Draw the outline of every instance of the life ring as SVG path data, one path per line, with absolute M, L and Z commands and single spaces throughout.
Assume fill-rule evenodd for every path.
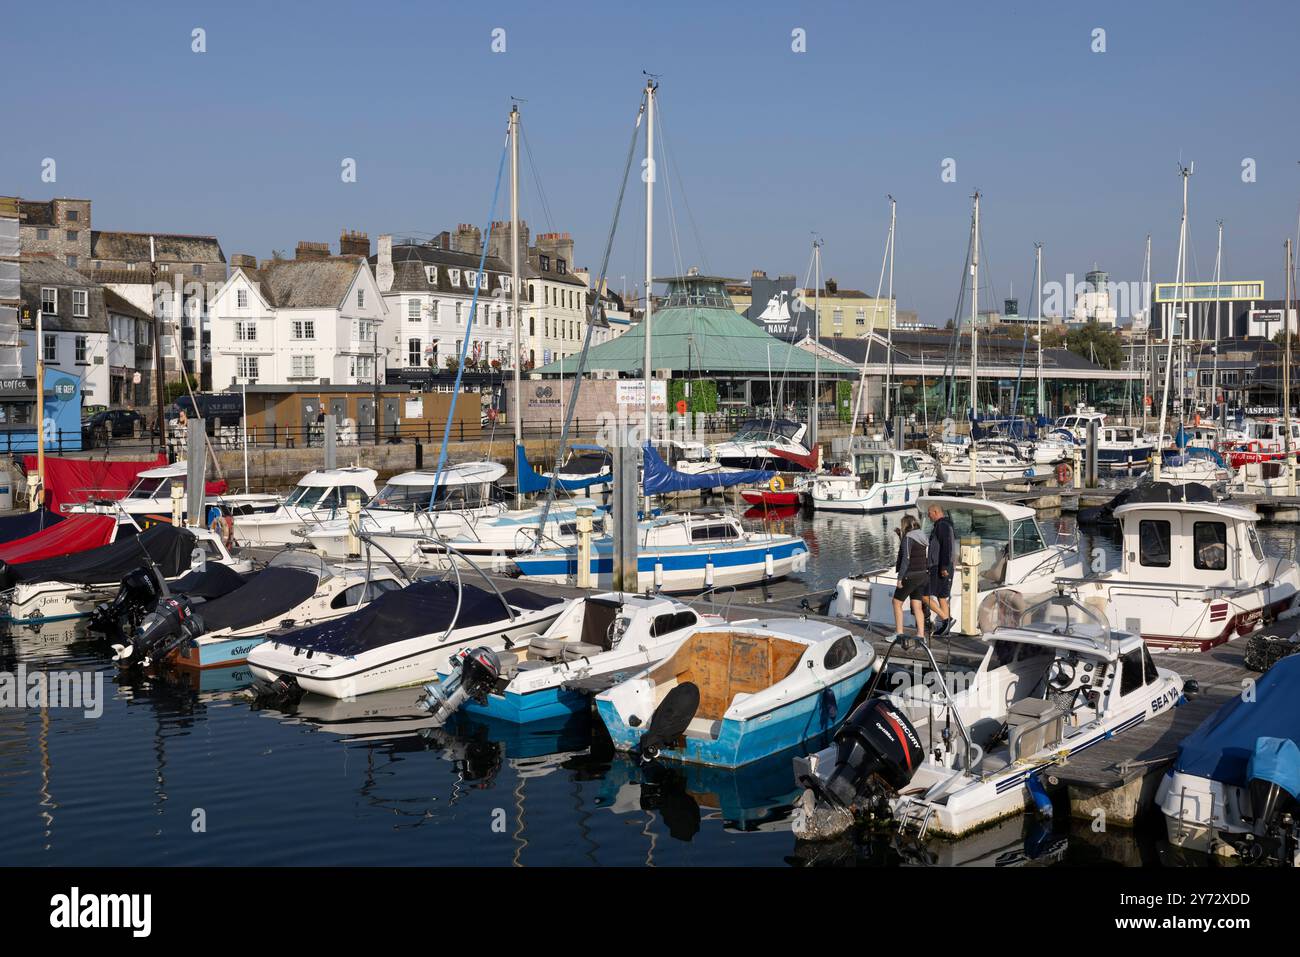
M 1056 467 L 1055 473 L 1058 483 L 1062 485 L 1069 484 L 1072 479 L 1072 467 L 1069 463 L 1061 462 Z
M 225 546 L 229 549 L 233 544 L 233 519 L 228 515 L 221 515 L 219 514 L 214 516 L 209 524 L 209 530 L 221 538 Z
M 771 492 L 782 492 L 785 488 L 785 483 L 782 477 L 778 476 L 774 476 L 770 481 L 768 486 Z

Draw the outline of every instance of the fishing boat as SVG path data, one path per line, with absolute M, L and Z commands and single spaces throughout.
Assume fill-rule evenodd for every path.
M 132 635 L 113 645 L 118 666 L 146 666 L 156 661 L 187 668 L 230 667 L 244 662 L 249 652 L 271 631 L 306 626 L 338 618 L 355 611 L 378 596 L 402 588 L 403 582 L 384 566 L 368 567 L 360 563 L 332 567 L 312 554 L 282 552 L 265 568 L 247 577 L 241 586 L 223 595 L 190 605 L 187 596 L 187 614 L 178 614 L 163 601 L 153 614 L 145 617 Z M 198 620 L 187 627 L 180 627 L 191 614 Z
M 323 523 L 338 519 L 345 514 L 348 499 L 355 495 L 368 502 L 375 495 L 377 472 L 373 469 L 357 467 L 313 470 L 302 477 L 280 507 L 270 512 L 237 516 L 232 521 L 232 534 L 238 543 L 259 546 L 279 546 L 303 543 L 302 533 Z
M 438 672 L 438 683 L 427 686 L 429 710 L 444 720 L 458 707 L 465 712 L 522 724 L 590 709 L 590 695 L 659 660 L 688 630 L 701 624 L 722 622 L 720 618 L 699 615 L 693 608 L 671 598 L 610 592 L 573 599 L 547 630 L 526 643 L 507 644 L 500 637 L 481 645 L 494 653 L 492 684 L 480 692 L 455 701 L 447 688 L 465 681 L 464 656 L 459 654 Z
M 448 538 L 465 534 L 480 520 L 505 513 L 503 497 L 495 483 L 506 473 L 506 467 L 496 462 L 470 462 L 446 467 L 442 472 L 421 470 L 405 472 L 395 476 L 364 506 L 360 522 L 360 532 L 399 561 L 419 560 L 418 537 Z M 334 559 L 347 559 L 348 519 L 342 518 L 320 524 L 306 535 L 307 541 L 315 548 Z
M 1241 859 L 1249 863 L 1268 860 L 1300 867 L 1300 829 L 1297 805 L 1300 789 L 1300 657 L 1294 656 L 1277 661 L 1255 684 L 1252 695 L 1234 695 L 1180 744 L 1177 757 L 1157 788 L 1156 803 L 1164 817 L 1169 842 L 1175 847 Z
M 1161 481 L 1134 493 L 1113 511 L 1123 535 L 1120 566 L 1085 579 L 1061 578 L 1083 602 L 1107 618 L 1112 627 L 1139 633 L 1155 649 L 1201 652 L 1248 632 L 1292 607 L 1300 590 L 1300 568 L 1293 559 L 1266 555 L 1256 528 L 1259 517 L 1253 509 L 1224 502 L 1186 500 L 1182 487 Z
M 281 695 L 305 692 L 338 698 L 431 681 L 457 651 L 493 639 L 519 643 L 543 632 L 559 616 L 565 604 L 522 589 L 513 589 L 503 594 L 454 580 L 421 579 L 400 590 L 387 592 L 355 612 L 325 623 L 268 635 L 266 640 L 248 653 L 248 665 L 261 689 Z
M 804 499 L 816 510 L 859 513 L 871 513 L 913 507 L 920 496 L 929 491 L 936 481 L 935 476 L 925 474 L 914 452 L 882 449 L 857 450 L 851 454 L 852 465 L 847 474 L 819 475 L 810 479 L 803 490 Z
M 1076 544 L 1047 543 L 1033 509 L 1014 504 L 952 496 L 926 495 L 917 502 L 925 534 L 929 533 L 928 509 L 937 504 L 953 522 L 958 542 L 973 537 L 979 540 L 976 604 L 976 626 L 979 631 L 990 631 L 1002 617 L 1004 608 L 1021 608 L 1042 595 L 1055 590 L 1055 579 L 1062 576 L 1082 577 L 1083 565 Z M 898 576 L 892 567 L 846 577 L 839 581 L 828 611 L 831 615 L 893 630 L 895 621 L 891 602 Z M 951 618 L 962 623 L 963 591 L 954 583 L 951 598 Z M 905 622 L 911 622 L 910 610 L 905 609 Z
M 803 442 L 808 430 L 807 425 L 784 419 L 754 419 L 744 422 L 732 438 L 724 442 L 710 446 L 711 455 L 723 468 L 768 470 L 777 469 L 804 469 L 785 453 L 792 453 L 796 456 L 806 457 L 812 454 Z
M 840 626 L 803 619 L 776 619 L 705 626 L 690 630 L 664 658 L 596 696 L 597 711 L 617 750 L 638 753 L 643 760 L 657 759 L 723 767 L 741 767 L 831 731 L 841 722 L 872 673 L 876 655 L 869 644 Z
M 152 526 L 136 535 L 120 536 L 110 544 L 71 555 L 6 566 L 0 577 L 0 621 L 29 622 L 89 615 L 99 603 L 112 596 L 124 576 L 144 563 L 151 563 L 165 580 L 179 577 L 198 564 L 218 563 L 228 565 L 240 573 L 252 567 L 249 561 L 232 556 L 221 537 L 203 527 L 178 527 L 166 523 Z
M 638 523 L 638 592 L 692 593 L 716 587 L 749 585 L 776 580 L 807 569 L 808 545 L 798 536 L 762 531 L 748 532 L 734 516 L 715 509 L 700 509 L 667 515 Z M 578 555 L 577 546 L 566 548 L 551 548 L 514 556 L 512 560 L 523 577 L 545 582 L 572 583 L 577 581 Z M 591 578 L 597 587 L 612 587 L 614 541 L 611 534 L 593 538 L 590 565 Z
M 171 464 L 143 470 L 138 474 L 136 482 L 123 497 L 116 499 L 92 498 L 85 503 L 66 506 L 64 510 L 70 514 L 101 514 L 121 517 L 125 514 L 137 521 L 152 516 L 162 516 L 169 522 L 173 512 L 172 488 L 177 487 L 184 491 L 188 475 L 188 464 L 182 460 Z M 259 493 L 245 493 L 233 494 L 205 494 L 205 507 L 216 507 L 225 515 L 243 515 L 272 512 L 280 507 L 280 499 L 275 495 Z M 188 496 L 182 495 L 180 505 L 183 517 L 187 514 Z
M 1026 609 L 1020 626 L 999 628 L 983 637 L 988 647 L 970 682 L 953 688 L 923 641 L 933 679 L 894 694 L 868 698 L 858 707 L 829 747 L 794 763 L 797 780 L 807 788 L 795 810 L 794 833 L 803 839 L 823 839 L 841 833 L 864 811 L 886 809 L 900 826 L 929 837 L 956 838 L 1036 805 L 1046 814 L 1051 806 L 1039 775 L 1077 753 L 1131 730 L 1178 705 L 1182 699 L 1183 681 L 1177 673 L 1157 666 L 1139 635 L 1115 630 L 1094 611 L 1062 593 Z

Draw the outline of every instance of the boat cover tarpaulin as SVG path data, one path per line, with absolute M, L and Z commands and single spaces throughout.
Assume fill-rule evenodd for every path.
M 77 514 L 42 531 L 0 546 L 0 560 L 12 565 L 71 555 L 107 545 L 113 538 L 117 523 L 113 516 Z
M 144 552 L 148 554 L 164 577 L 173 578 L 189 569 L 191 553 L 197 541 L 190 530 L 160 523 L 147 529 L 138 535 L 121 538 L 108 545 L 65 557 L 51 558 L 11 565 L 0 562 L 0 588 L 8 588 L 19 582 L 58 581 L 79 584 L 107 584 L 119 581 L 130 571 L 146 564 Z
M 139 472 L 168 464 L 165 456 L 161 454 L 154 459 L 143 461 L 110 461 L 45 457 L 45 469 L 46 507 L 59 512 L 64 505 L 83 504 L 93 499 L 117 500 L 123 497 L 135 483 Z M 24 457 L 24 468 L 29 476 L 34 476 L 37 467 L 36 456 L 28 455 Z
M 43 508 L 30 512 L 25 512 L 0 518 L 0 544 L 12 542 L 33 535 L 62 521 L 64 516 Z
M 505 608 L 495 593 L 463 583 L 460 610 L 457 616 L 457 586 L 455 582 L 424 580 L 382 595 L 361 609 L 341 618 L 307 627 L 277 639 L 282 643 L 300 648 L 343 656 L 353 656 L 396 642 L 423 635 L 436 636 L 447 629 L 455 618 L 457 629 L 479 626 L 509 618 Z
M 551 479 L 536 472 L 525 459 L 523 447 L 517 445 L 515 462 L 517 490 L 522 494 L 528 494 L 543 490 L 549 487 Z M 589 488 L 593 485 L 612 482 L 612 472 L 602 472 L 585 478 L 572 480 L 556 479 L 555 483 L 558 490 L 571 491 L 581 491 Z
M 1257 680 L 1251 701 L 1238 694 L 1210 716 L 1182 743 L 1175 765 L 1177 771 L 1243 787 L 1249 783 L 1249 766 L 1260 738 L 1281 738 L 1295 741 L 1300 735 L 1300 654 L 1281 659 Z
M 768 470 L 723 470 L 694 475 L 684 473 L 671 468 L 648 442 L 644 446 L 643 492 L 647 495 L 655 495 L 681 491 L 710 489 L 741 484 L 768 482 L 776 473 Z
M 1293 740 L 1273 737 L 1260 737 L 1257 741 L 1247 769 L 1247 780 L 1262 780 L 1276 784 L 1293 797 L 1300 797 L 1300 749 Z
M 182 593 L 192 598 L 200 598 L 207 600 L 219 598 L 243 586 L 247 579 L 229 566 L 221 563 L 205 563 L 203 570 L 188 572 L 169 585 L 169 591 L 176 593 Z
M 261 622 L 267 622 L 269 627 L 277 626 L 285 613 L 312 597 L 319 584 L 319 576 L 300 568 L 286 567 L 269 567 L 248 579 L 242 586 L 223 596 L 208 601 L 196 608 L 207 634 L 227 628 L 238 630 Z

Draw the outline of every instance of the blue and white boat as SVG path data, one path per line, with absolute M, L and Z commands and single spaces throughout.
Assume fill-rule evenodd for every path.
M 686 629 L 723 619 L 701 615 L 688 606 L 671 598 L 611 592 L 573 599 L 551 626 L 528 642 L 507 644 L 499 638 L 482 644 L 495 653 L 500 670 L 498 683 L 481 702 L 471 698 L 458 705 L 466 713 L 522 724 L 589 710 L 590 695 L 653 663 L 674 647 Z M 439 670 L 438 683 L 426 687 L 430 710 L 446 719 L 451 712 L 445 690 L 453 673 L 460 667 L 461 655 Z
M 802 537 L 765 531 L 748 532 L 734 516 L 708 509 L 656 517 L 638 524 L 639 553 L 637 590 L 674 593 L 695 592 L 717 587 L 750 585 L 778 579 L 807 569 L 808 547 Z M 578 569 L 577 546 L 545 549 L 512 557 L 516 568 L 527 578 L 556 583 L 575 583 Z M 593 582 L 599 587 L 612 587 L 614 538 L 608 534 L 593 538 L 590 568 Z
M 643 757 L 722 767 L 739 767 L 803 743 L 834 729 L 843 721 L 874 670 L 875 654 L 869 644 L 842 627 L 806 619 L 770 619 L 704 626 L 689 631 L 667 657 L 597 696 L 596 709 L 618 750 L 638 753 Z
M 592 511 L 593 533 L 599 535 L 605 532 L 606 513 L 595 499 L 582 498 L 554 504 L 547 510 L 545 526 L 539 533 L 538 527 L 542 520 L 543 508 L 539 506 L 507 512 L 474 520 L 459 534 L 443 539 L 432 538 L 419 540 L 416 551 L 421 560 L 428 562 L 446 554 L 449 547 L 464 555 L 508 557 L 534 550 L 539 545 L 557 547 L 575 546 L 577 542 L 577 511 L 585 507 Z
M 1251 694 L 1233 696 L 1181 743 L 1178 756 L 1157 790 L 1156 803 L 1165 817 L 1168 839 L 1175 847 L 1232 857 L 1269 857 L 1295 866 L 1300 863 L 1300 829 L 1295 820 L 1300 793 L 1300 655 L 1281 659 L 1256 681 Z
M 1139 428 L 1131 426 L 1118 426 L 1107 423 L 1105 414 L 1097 412 L 1083 412 L 1057 418 L 1050 436 L 1074 442 L 1077 446 L 1087 446 L 1089 428 L 1095 424 L 1096 430 L 1098 468 L 1106 471 L 1127 473 L 1147 469 L 1156 446 Z

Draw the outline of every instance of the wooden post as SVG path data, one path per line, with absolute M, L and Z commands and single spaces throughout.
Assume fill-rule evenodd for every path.
M 962 634 L 968 636 L 978 636 L 978 578 L 980 566 L 980 537 L 971 536 L 962 538 L 960 542 L 961 582 L 961 594 L 962 602 L 960 626 Z

